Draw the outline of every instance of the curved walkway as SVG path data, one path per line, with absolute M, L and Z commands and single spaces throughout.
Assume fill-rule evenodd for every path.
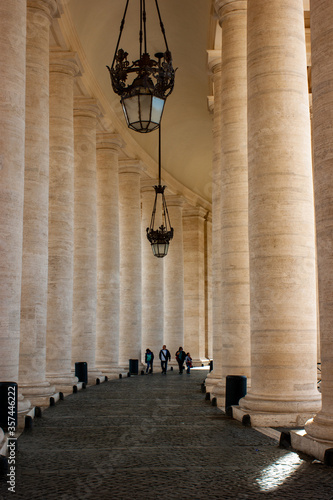
M 304 456 L 279 448 L 276 441 L 223 415 L 221 411 L 206 401 L 200 386 L 207 372 L 193 369 L 190 375 L 184 373 L 181 377 L 175 370 L 162 377 L 160 373 L 122 379 L 90 387 L 68 397 L 44 411 L 42 418 L 35 420 L 33 430 L 25 431 L 18 440 L 16 493 L 9 493 L 4 482 L 0 483 L 0 499 L 55 500 L 96 499 L 100 500 L 199 499 L 299 499 L 324 500 L 333 499 L 333 470 Z

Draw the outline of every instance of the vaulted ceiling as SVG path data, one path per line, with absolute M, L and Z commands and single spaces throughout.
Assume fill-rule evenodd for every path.
M 207 65 L 207 50 L 212 42 L 209 40 L 211 23 L 211 0 L 159 0 L 159 6 L 173 60 L 173 64 L 177 69 L 174 91 L 167 100 L 162 122 L 162 166 L 170 175 L 209 203 L 211 199 L 212 133 L 212 116 L 208 111 L 207 96 L 210 92 Z M 70 18 L 87 61 L 101 89 L 117 118 L 116 129 L 125 124 L 118 96 L 112 90 L 108 71 L 105 66 L 111 64 L 119 33 L 119 29 L 126 2 L 125 0 L 68 0 L 64 5 L 65 11 Z M 120 47 L 128 52 L 130 61 L 138 58 L 139 42 L 139 0 L 130 0 Z M 125 139 L 135 156 L 145 159 L 143 152 L 156 161 L 158 157 L 158 133 L 141 134 L 128 130 L 116 130 L 125 135 Z M 158 20 L 154 0 L 146 0 L 148 51 L 152 57 L 156 52 L 164 52 L 165 47 Z
M 177 69 L 174 91 L 167 99 L 162 122 L 162 157 L 163 179 L 173 193 L 182 193 L 194 205 L 199 204 L 209 209 L 211 201 L 212 179 L 212 153 L 213 147 L 212 134 L 213 120 L 209 109 L 213 103 L 213 87 L 207 63 L 221 53 L 221 32 L 214 11 L 214 0 L 159 0 L 159 6 L 174 64 Z M 127 129 L 118 96 L 112 91 L 107 65 L 111 65 L 119 33 L 120 24 L 127 0 L 62 0 L 63 14 L 59 21 L 60 30 L 55 29 L 52 44 L 69 48 L 78 52 L 82 65 L 82 78 L 78 80 L 77 91 L 98 98 L 114 131 L 121 134 L 126 143 L 123 155 L 140 159 L 147 165 L 148 176 L 157 175 L 158 145 L 158 131 L 143 135 Z M 130 0 L 120 47 L 129 53 L 129 61 L 137 59 L 139 52 L 139 0 Z M 148 51 L 152 57 L 156 52 L 164 52 L 165 47 L 159 24 L 154 0 L 146 0 Z M 310 45 L 309 0 L 303 0 L 304 6 L 308 61 L 309 89 L 311 87 L 311 56 Z

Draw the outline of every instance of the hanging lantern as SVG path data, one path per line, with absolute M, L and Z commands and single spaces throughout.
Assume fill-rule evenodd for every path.
M 166 256 L 168 252 L 170 240 L 173 238 L 173 229 L 171 226 L 167 207 L 165 199 L 164 192 L 166 186 L 162 186 L 159 184 L 158 186 L 154 186 L 155 192 L 155 198 L 150 226 L 150 227 L 146 229 L 147 233 L 147 238 L 151 244 L 153 255 L 159 258 L 162 258 Z M 156 208 L 158 205 L 158 196 L 161 195 L 162 201 L 161 205 L 162 207 L 162 224 L 158 228 L 154 229 L 155 223 Z
M 171 53 L 168 48 L 164 27 L 162 22 L 157 0 L 155 2 L 161 29 L 164 38 L 166 49 L 164 53 L 160 52 L 155 54 L 156 59 L 152 59 L 147 51 L 146 18 L 145 0 L 140 0 L 140 17 L 139 48 L 140 58 L 131 64 L 127 59 L 128 53 L 122 49 L 118 49 L 128 7 L 129 0 L 127 0 L 124 15 L 121 23 L 119 36 L 111 68 L 107 66 L 110 73 L 111 82 L 114 92 L 121 96 L 121 102 L 128 127 L 138 132 L 147 133 L 152 131 L 159 127 L 166 99 L 173 89 L 174 84 L 175 70 L 173 69 Z M 135 76 L 131 82 L 131 76 Z
M 153 255 L 159 258 L 163 258 L 167 255 L 170 241 L 173 237 L 174 231 L 171 225 L 164 193 L 166 186 L 161 186 L 161 127 L 159 127 L 159 185 L 154 186 L 155 192 L 155 198 L 150 225 L 150 227 L 146 229 L 148 240 L 151 244 Z M 155 219 L 157 207 L 161 207 L 161 218 L 157 220 L 161 221 L 161 225 L 155 228 Z M 161 201 L 159 203 L 159 196 L 161 197 Z

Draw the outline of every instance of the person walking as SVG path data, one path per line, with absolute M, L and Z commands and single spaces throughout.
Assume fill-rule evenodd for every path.
M 182 347 L 179 347 L 179 349 L 176 353 L 176 359 L 178 363 L 179 367 L 179 374 L 183 374 L 184 364 L 186 354 Z
M 154 356 L 153 352 L 149 349 L 146 349 L 145 358 L 145 362 L 147 365 L 146 369 L 146 373 L 153 373 L 153 362 Z
M 168 362 L 171 358 L 170 352 L 169 351 L 166 347 L 166 345 L 163 345 L 163 346 L 159 353 L 159 358 L 161 362 L 162 374 L 164 374 L 166 375 L 167 370 L 167 366 Z
M 193 365 L 192 364 L 192 359 L 189 352 L 186 355 L 185 359 L 185 363 L 187 368 L 187 374 L 190 374 L 190 367 L 191 369 Z

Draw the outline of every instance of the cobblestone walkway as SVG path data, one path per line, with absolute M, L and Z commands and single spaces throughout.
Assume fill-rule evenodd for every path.
M 70 396 L 44 411 L 42 419 L 35 419 L 33 430 L 24 432 L 18 440 L 16 493 L 8 492 L 5 482 L 0 483 L 0 499 L 54 500 L 93 499 L 102 500 L 199 499 L 279 499 L 324 500 L 333 499 L 333 470 L 304 456 L 279 448 L 276 441 L 225 416 L 207 401 L 199 388 L 207 372 L 193 370 L 191 375 L 180 375 L 175 371 L 163 376 L 159 373 L 122 379 L 91 387 Z

